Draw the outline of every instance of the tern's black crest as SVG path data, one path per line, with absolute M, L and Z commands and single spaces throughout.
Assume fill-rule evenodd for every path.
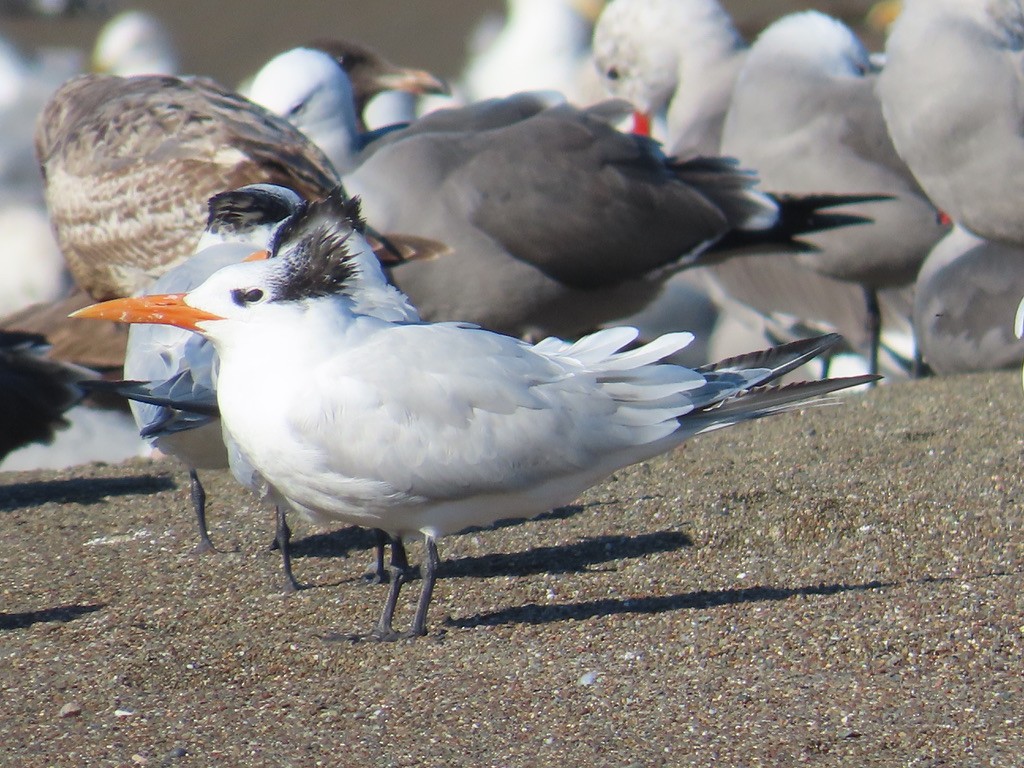
M 277 224 L 295 213 L 302 208 L 304 202 L 298 194 L 287 188 L 269 184 L 254 184 L 214 195 L 208 202 L 207 230 L 214 233 L 248 232 L 258 227 Z
M 271 256 L 285 260 L 287 264 L 282 281 L 274 288 L 274 300 L 290 301 L 343 293 L 356 275 L 358 269 L 351 247 L 350 239 L 354 233 L 361 235 L 365 226 L 360 214 L 358 199 L 348 197 L 339 186 L 324 199 L 311 203 L 284 224 L 274 237 L 271 246 Z

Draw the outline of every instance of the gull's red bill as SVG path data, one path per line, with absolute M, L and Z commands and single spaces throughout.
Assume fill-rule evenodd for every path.
M 651 136 L 652 122 L 650 115 L 644 112 L 638 111 L 633 111 L 633 124 L 632 133 L 644 136 Z

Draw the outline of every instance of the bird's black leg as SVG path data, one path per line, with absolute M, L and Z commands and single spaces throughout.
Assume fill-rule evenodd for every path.
M 422 576 L 423 582 L 415 616 L 408 636 L 426 636 L 426 615 L 432 596 L 439 564 L 439 558 L 436 543 L 432 536 L 425 535 L 426 561 L 424 572 Z
M 209 536 L 205 514 L 206 494 L 195 468 L 189 468 L 190 484 L 190 496 L 195 511 L 199 532 L 199 542 L 194 550 L 198 553 L 216 551 Z
M 879 364 L 879 353 L 881 341 L 881 330 L 882 320 L 877 291 L 873 288 L 863 287 L 867 312 L 867 327 L 869 338 L 869 373 L 877 376 Z M 873 382 L 868 386 L 874 386 Z
M 276 542 L 281 552 L 283 569 L 285 577 L 284 592 L 289 593 L 296 592 L 301 588 L 293 574 L 291 565 L 290 544 L 291 532 L 287 524 L 285 509 L 281 506 L 276 506 Z
M 404 546 L 398 537 L 390 537 L 392 552 L 390 567 L 390 585 L 384 608 L 376 627 L 370 634 L 368 638 L 380 641 L 394 640 L 400 637 L 393 629 L 393 619 L 401 587 L 407 579 L 410 571 Z
M 367 583 L 374 584 L 384 584 L 388 577 L 384 564 L 385 546 L 391 540 L 387 533 L 380 529 L 374 529 L 375 541 L 375 557 L 371 570 L 364 574 L 363 578 Z
M 406 551 L 401 537 L 386 536 L 390 542 L 392 553 L 392 558 L 391 562 L 392 566 L 403 570 L 405 579 L 408 580 L 411 575 L 411 570 L 409 565 Z

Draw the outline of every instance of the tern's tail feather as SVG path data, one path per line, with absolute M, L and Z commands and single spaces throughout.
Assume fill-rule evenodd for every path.
M 865 376 L 798 383 L 785 386 L 771 385 L 776 380 L 840 343 L 843 338 L 837 334 L 827 334 L 819 337 L 801 340 L 765 350 L 729 358 L 697 369 L 707 382 L 689 394 L 695 406 L 693 411 L 679 418 L 681 429 L 687 434 L 697 434 L 740 422 L 790 410 L 809 403 L 820 402 L 824 395 L 877 380 L 878 376 Z
M 800 340 L 759 351 L 742 354 L 709 364 L 697 369 L 701 373 L 709 377 L 751 369 L 762 369 L 768 372 L 766 377 L 756 382 L 753 386 L 774 380 L 798 368 L 841 342 L 843 338 L 838 334 L 830 333 L 817 337 Z
M 865 375 L 852 377 L 803 382 L 786 385 L 770 385 L 747 390 L 733 397 L 682 417 L 680 421 L 688 434 L 700 434 L 746 421 L 760 418 L 816 404 L 825 404 L 832 401 L 824 396 L 840 390 L 857 386 L 878 380 L 878 376 Z

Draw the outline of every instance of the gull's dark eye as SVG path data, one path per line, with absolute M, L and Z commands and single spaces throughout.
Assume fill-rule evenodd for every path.
M 235 289 L 231 291 L 231 295 L 232 299 L 237 305 L 242 306 L 259 302 L 264 298 L 264 291 L 258 288 L 251 288 L 249 289 Z
M 606 71 L 606 77 L 610 80 L 615 81 L 620 78 L 620 71 L 616 68 L 612 67 Z

